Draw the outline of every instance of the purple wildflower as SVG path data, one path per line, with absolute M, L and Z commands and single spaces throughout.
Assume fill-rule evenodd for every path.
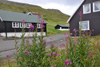
M 65 41 L 68 41 L 68 38 L 66 36 Z
M 51 54 L 55 55 L 57 53 L 54 52 Z
M 57 56 L 58 56 L 57 52 L 56 55 Z
M 72 33 L 70 33 L 70 36 L 72 36 Z
M 67 35 L 66 31 L 65 33 L 64 31 L 64 35 Z
M 77 40 L 74 40 L 74 44 L 78 43 L 77 42 Z
M 56 48 L 58 48 L 57 46 Z
M 55 46 L 55 43 L 54 45 L 51 41 L 50 44 L 51 42 L 51 46 Z
M 74 29 L 73 31 L 76 33 L 78 30 Z
M 25 54 L 29 54 L 31 52 L 27 51 L 26 50 Z
M 26 24 L 25 23 L 25 19 L 22 19 L 22 23 Z
M 89 56 L 90 58 L 93 54 L 94 53 L 89 53 Z
M 58 56 L 58 54 L 54 52 L 51 53 L 55 56 Z
M 41 18 L 41 14 L 38 14 L 38 18 Z
M 71 61 L 70 62 L 68 58 L 65 62 L 65 65 L 69 66 L 67 65 L 72 64 Z
M 82 16 L 82 12 L 80 10 L 79 15 L 81 18 Z
M 42 20 L 41 21 L 40 27 L 42 28 L 46 27 L 44 25 L 44 22 L 46 21 Z
M 83 34 L 82 37 L 85 38 L 86 38 L 85 34 Z
M 51 54 L 48 54 L 48 57 L 51 57 Z
M 6 57 L 8 58 L 9 56 L 7 53 Z
M 34 31 L 34 27 L 35 26 L 31 25 L 30 24 L 29 29 L 33 29 Z
M 29 42 L 29 40 L 27 39 L 24 41 Z
M 46 41 L 43 41 L 43 45 L 47 44 L 46 43 Z
M 65 44 L 63 43 L 59 46 L 65 46 Z

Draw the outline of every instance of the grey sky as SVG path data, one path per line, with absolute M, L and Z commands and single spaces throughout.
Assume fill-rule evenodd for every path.
M 23 3 L 27 3 L 35 5 L 38 5 L 42 7 L 42 8 L 49 9 L 47 8 L 52 9 L 58 9 L 62 12 L 66 14 L 71 15 L 74 13 L 77 8 L 81 3 L 83 0 L 8 0 L 11 1 L 19 2 Z

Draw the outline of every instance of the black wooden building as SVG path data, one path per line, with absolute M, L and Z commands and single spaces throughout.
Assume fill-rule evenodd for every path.
M 100 35 L 100 0 L 84 0 L 81 4 L 77 10 L 72 16 L 72 18 L 71 16 L 67 22 L 70 24 L 70 33 L 73 33 L 74 34 L 73 30 L 75 29 L 79 30 L 80 25 L 81 27 L 81 31 L 86 31 L 91 32 L 91 36 Z M 80 18 L 79 13 L 82 12 L 82 16 Z
M 40 19 L 38 15 L 34 15 L 29 13 L 19 13 L 10 11 L 0 10 L 0 34 L 1 36 L 5 36 L 10 37 L 15 36 L 15 30 L 16 32 L 16 36 L 19 37 L 23 34 L 21 33 L 22 31 L 22 27 L 25 27 L 24 28 L 26 33 L 25 36 L 30 35 L 31 37 L 34 33 L 35 34 L 36 29 L 37 31 L 37 35 L 41 35 L 41 25 L 40 27 L 41 23 L 41 20 L 43 20 L 40 16 Z M 29 28 L 30 24 L 34 25 L 34 32 L 30 32 L 29 34 Z M 46 22 L 43 22 L 44 27 L 43 30 L 43 34 L 45 37 L 46 33 Z M 22 21 L 24 18 L 25 22 L 24 26 L 23 26 Z
M 55 27 L 55 29 L 60 30 L 69 30 L 69 26 L 67 25 L 63 25 L 57 24 Z

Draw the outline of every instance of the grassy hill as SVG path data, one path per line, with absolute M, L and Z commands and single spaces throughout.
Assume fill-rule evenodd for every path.
M 44 9 L 38 6 L 34 5 L 19 3 L 7 1 L 4 1 L 0 0 L 0 9 L 5 10 L 11 11 L 18 12 L 22 13 L 23 11 L 28 12 L 36 12 L 40 13 L 43 19 L 48 23 L 47 26 L 47 30 L 49 34 L 53 34 L 58 32 L 58 31 L 54 29 L 54 26 L 58 24 L 64 24 L 65 26 L 67 19 L 68 21 L 69 16 L 65 14 L 64 15 L 61 11 L 54 9 Z

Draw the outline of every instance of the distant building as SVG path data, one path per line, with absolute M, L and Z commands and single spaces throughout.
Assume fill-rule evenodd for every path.
M 79 30 L 80 25 L 81 27 L 81 31 L 84 31 L 91 32 L 91 36 L 100 35 L 100 0 L 84 0 L 77 10 L 73 15 L 74 16 L 70 17 L 71 18 L 67 21 L 70 25 L 70 33 L 73 33 L 74 36 L 74 34 L 73 30 L 75 29 Z M 81 21 L 80 20 L 80 15 L 79 17 L 80 10 L 82 12 Z M 79 33 L 80 32 L 77 32 L 77 36 Z
M 28 13 L 30 14 L 23 13 L 19 13 L 10 11 L 0 10 L 0 34 L 1 36 L 5 36 L 10 37 L 15 36 L 15 30 L 16 32 L 16 37 L 21 37 L 22 33 L 23 32 L 21 32 L 23 27 L 24 27 L 26 33 L 25 36 L 29 35 L 30 36 L 31 36 L 36 33 L 36 28 L 37 30 L 37 35 L 40 36 L 41 34 L 41 29 L 40 24 L 41 26 L 41 20 L 44 20 L 42 18 L 38 18 L 38 16 L 36 13 L 35 15 Z M 48 23 L 44 22 L 43 23 L 44 26 L 43 31 L 43 35 L 45 36 L 47 31 L 46 30 L 46 24 Z M 34 28 L 33 32 L 30 32 L 29 34 L 29 28 L 30 24 L 34 25 L 35 28 Z M 22 19 L 25 19 L 25 24 L 23 25 L 22 23 Z
M 69 30 L 69 26 L 67 25 L 61 25 L 57 24 L 55 27 L 55 29 L 59 30 L 63 30 L 61 31 L 65 30 Z

